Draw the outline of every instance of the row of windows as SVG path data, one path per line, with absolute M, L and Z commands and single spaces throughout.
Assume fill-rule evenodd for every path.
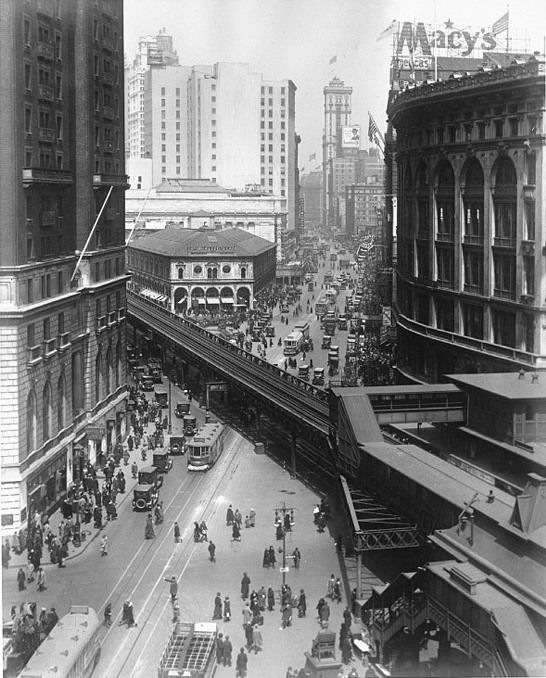
M 273 129 L 274 125 L 273 121 L 270 120 L 268 123 L 268 129 Z M 263 119 L 260 124 L 261 129 L 265 129 L 265 122 Z M 285 129 L 285 122 L 283 121 L 281 121 L 280 125 L 280 129 Z
M 267 93 L 267 94 L 273 94 L 273 87 L 269 86 L 271 87 L 265 88 L 267 87 L 262 86 L 261 89 L 261 94 L 263 95 Z M 282 87 L 281 85 L 280 90 L 281 95 L 286 93 L 286 89 L 283 85 Z M 266 91 L 267 88 L 267 92 Z
M 280 116 L 281 118 L 285 118 L 286 117 L 285 110 L 281 110 L 280 112 Z M 269 109 L 268 112 L 268 117 L 271 118 L 273 117 L 273 109 Z M 265 117 L 265 109 L 262 109 L 261 112 L 261 116 L 262 118 Z
M 466 122 L 462 124 L 456 124 L 435 128 L 421 129 L 417 131 L 404 133 L 399 138 L 402 148 L 418 147 L 449 143 L 480 141 L 488 139 L 501 139 L 505 137 L 515 137 L 525 134 L 532 136 L 539 134 L 540 120 L 536 115 L 527 115 L 524 120 L 520 117 L 500 118 L 489 121 Z

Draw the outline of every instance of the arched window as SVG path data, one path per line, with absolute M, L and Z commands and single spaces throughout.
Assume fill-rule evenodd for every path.
M 179 279 L 183 279 L 185 274 L 185 270 L 183 266 L 182 266 L 178 268 L 178 277 Z
M 66 420 L 66 381 L 63 373 L 59 378 L 57 386 L 57 431 L 64 429 Z
M 218 268 L 214 266 L 215 267 L 208 267 L 207 270 L 207 278 L 210 279 L 216 279 L 218 276 Z
M 494 200 L 495 236 L 496 239 L 511 240 L 515 241 L 516 233 L 516 201 L 517 185 L 515 169 L 512 161 L 506 157 L 502 157 L 498 162 L 495 173 Z M 498 242 L 496 243 L 501 245 L 504 243 Z
M 242 280 L 243 279 L 246 279 L 247 271 L 246 267 L 241 267 L 240 271 Z
M 51 387 L 49 381 L 45 385 L 43 390 L 42 411 L 42 444 L 49 440 L 52 434 L 52 422 L 51 399 Z
M 463 186 L 462 192 L 464 215 L 464 243 L 473 247 L 464 247 L 464 288 L 466 292 L 482 294 L 484 282 L 484 199 L 484 178 L 482 166 L 477 159 L 471 158 L 464 165 L 462 174 Z
M 27 452 L 29 453 L 37 448 L 36 432 L 36 398 L 33 390 L 31 391 L 27 398 L 26 414 L 27 418 Z
M 455 186 L 453 170 L 449 162 L 443 160 L 438 169 L 438 179 L 436 195 L 437 231 L 440 238 L 446 238 L 453 237 L 454 227 L 455 200 Z
M 95 369 L 95 402 L 98 403 L 101 399 L 103 391 L 103 364 L 101 352 L 99 351 L 96 358 Z
M 493 254 L 494 276 L 494 295 L 506 299 L 515 299 L 516 287 L 516 236 L 517 182 L 514 164 L 510 158 L 502 156 L 492 170 L 495 180 L 493 189 L 494 211 L 494 250 Z M 501 316 L 495 312 L 493 319 L 495 342 L 513 346 L 513 330 L 510 319 L 510 332 L 497 332 L 499 325 L 495 325 L 495 319 Z M 502 336 L 502 340 L 498 338 Z

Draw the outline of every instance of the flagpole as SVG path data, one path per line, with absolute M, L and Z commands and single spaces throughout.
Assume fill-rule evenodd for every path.
M 507 4 L 507 49 L 506 47 L 507 54 L 510 50 L 510 36 L 509 17 L 509 4 Z

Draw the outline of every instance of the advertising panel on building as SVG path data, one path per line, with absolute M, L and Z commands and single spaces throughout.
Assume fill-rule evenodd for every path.
M 350 126 L 344 126 L 342 129 L 342 148 L 351 148 L 360 149 L 360 125 L 354 125 Z

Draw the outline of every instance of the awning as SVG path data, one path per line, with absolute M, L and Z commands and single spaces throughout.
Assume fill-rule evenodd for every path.
M 206 300 L 208 304 L 219 304 L 220 302 L 220 298 L 218 297 L 207 297 Z
M 165 295 L 160 295 L 158 299 L 161 303 L 163 303 L 169 298 Z
M 146 288 L 144 288 L 140 290 L 140 294 L 143 296 L 150 298 L 152 298 L 153 292 L 150 290 Z
M 221 303 L 226 304 L 232 304 L 234 303 L 234 299 L 231 297 L 221 297 L 220 299 Z
M 206 301 L 204 297 L 197 297 L 199 298 L 195 298 L 191 301 L 195 301 L 199 304 L 205 305 L 206 303 Z

